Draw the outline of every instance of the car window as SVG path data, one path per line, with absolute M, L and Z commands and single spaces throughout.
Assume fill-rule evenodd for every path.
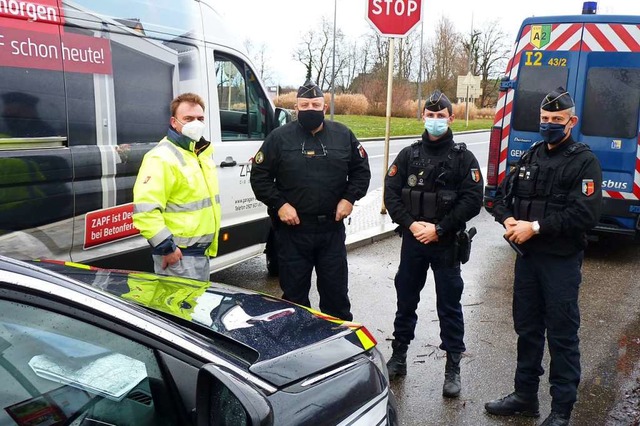
M 253 71 L 241 60 L 216 53 L 215 59 L 216 83 L 217 85 L 222 141 L 233 140 L 264 139 L 268 131 L 267 126 L 267 119 L 268 103 Z
M 169 393 L 152 349 L 121 336 L 72 318 L 24 304 L 0 300 L 0 420 L 0 425 L 31 425 L 54 424 L 77 425 L 171 425 L 178 424 Z

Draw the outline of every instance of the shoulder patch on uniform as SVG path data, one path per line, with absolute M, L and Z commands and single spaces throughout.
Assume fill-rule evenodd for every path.
M 465 152 L 467 149 L 467 147 L 465 143 L 454 143 L 454 144 L 451 149 L 457 152 Z
M 473 181 L 477 183 L 479 182 L 481 178 L 481 174 L 479 169 L 475 168 L 472 168 L 471 171 L 471 177 Z
M 260 151 L 258 151 L 255 156 L 254 159 L 255 163 L 257 164 L 261 164 L 264 160 L 264 154 Z
M 397 174 L 397 170 L 398 170 L 396 165 L 394 164 L 389 168 L 388 172 L 388 176 L 391 177 L 395 176 Z
M 585 196 L 589 197 L 595 193 L 595 184 L 593 179 L 583 179 L 582 182 L 582 192 Z
M 359 143 L 357 147 L 360 157 L 364 159 L 365 158 L 367 157 L 367 154 L 363 146 Z
M 568 157 L 569 156 L 580 153 L 585 151 L 589 151 L 591 150 L 588 144 L 577 142 L 568 147 L 564 154 L 564 155 Z

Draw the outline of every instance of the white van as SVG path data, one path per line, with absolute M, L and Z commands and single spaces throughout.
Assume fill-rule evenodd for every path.
M 220 269 L 263 252 L 270 228 L 265 207 L 254 198 L 249 182 L 250 160 L 270 131 L 290 119 L 287 112 L 275 108 L 239 44 L 224 25 L 219 15 L 205 2 L 194 0 L 1 0 L 0 5 L 0 253 L 22 259 L 45 257 L 119 268 L 151 269 L 149 246 L 132 225 L 132 189 L 142 157 L 166 134 L 170 116 L 169 103 L 178 93 L 196 92 L 205 99 L 208 128 L 205 137 L 213 142 L 221 190 L 222 224 L 218 257 L 212 261 L 212 270 Z

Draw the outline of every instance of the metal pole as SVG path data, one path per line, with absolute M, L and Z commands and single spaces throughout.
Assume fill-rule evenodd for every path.
M 466 113 L 466 127 L 468 127 L 469 119 L 469 84 L 467 84 L 466 87 L 466 107 L 465 105 Z
M 469 46 L 468 65 L 468 76 L 470 77 L 473 75 L 471 67 L 472 59 L 471 60 L 472 55 L 473 39 L 473 13 L 472 11 L 471 21 L 470 42 Z M 465 107 L 466 113 L 466 127 L 468 127 L 469 117 L 469 87 L 471 80 L 467 82 L 466 89 Z
M 331 89 L 330 114 L 330 120 L 333 121 L 334 119 L 334 112 L 335 90 L 335 61 L 336 39 L 336 28 L 337 6 L 337 0 L 334 0 L 334 10 L 333 33 L 333 38 L 332 61 L 332 66 Z
M 424 21 L 421 19 L 420 46 L 419 62 L 418 85 L 418 96 L 417 115 L 417 119 L 420 120 L 422 115 L 421 106 L 421 100 L 422 92 L 421 88 L 422 78 L 423 54 L 423 25 Z
M 388 169 L 389 155 L 389 146 L 390 124 L 392 97 L 393 70 L 395 51 L 395 38 L 391 37 L 389 39 L 388 79 L 387 84 L 387 94 L 386 117 L 385 140 L 383 170 L 383 175 L 385 177 Z M 383 193 L 381 210 L 380 214 L 385 214 L 387 213 L 384 201 L 384 184 L 383 186 Z

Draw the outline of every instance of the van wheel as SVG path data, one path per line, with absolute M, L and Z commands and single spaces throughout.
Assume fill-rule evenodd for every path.
M 278 276 L 279 272 L 279 266 L 277 244 L 275 234 L 272 229 L 269 234 L 265 251 L 266 265 L 269 276 L 274 277 Z

